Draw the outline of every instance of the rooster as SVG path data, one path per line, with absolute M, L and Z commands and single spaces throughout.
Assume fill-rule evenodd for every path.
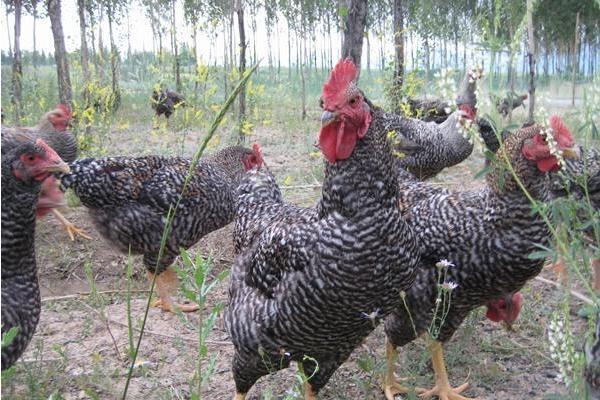
M 41 306 L 35 254 L 35 211 L 41 185 L 54 172 L 68 172 L 68 167 L 53 150 L 41 138 L 34 142 L 25 141 L 9 149 L 3 149 L 2 160 L 2 181 L 1 190 L 2 194 L 1 243 L 1 298 L 2 336 L 14 327 L 18 330 L 16 336 L 8 346 L 3 345 L 1 355 L 1 369 L 4 370 L 12 366 L 25 350 L 33 335 L 39 320 Z M 46 202 L 46 208 L 52 205 Z
M 154 110 L 157 117 L 164 114 L 168 122 L 169 117 L 173 114 L 177 107 L 181 107 L 186 105 L 184 96 L 179 93 L 168 89 L 163 90 L 161 89 L 157 90 L 153 90 L 151 102 L 151 105 Z
M 423 391 L 423 397 L 436 395 L 443 399 L 466 399 L 458 394 L 467 387 L 467 383 L 453 390 L 450 386 L 443 359 L 442 343 L 448 341 L 468 314 L 477 307 L 488 304 L 488 317 L 498 320 L 514 321 L 520 305 L 518 290 L 539 273 L 544 261 L 527 257 L 537 248 L 537 244 L 547 242 L 550 236 L 547 225 L 539 215 L 532 213 L 532 205 L 505 164 L 506 159 L 524 187 L 536 201 L 546 201 L 549 195 L 548 172 L 559 170 L 559 158 L 551 152 L 548 140 L 552 140 L 565 157 L 576 157 L 572 135 L 552 118 L 551 129 L 547 130 L 538 125 L 523 128 L 509 136 L 503 143 L 498 155 L 491 163 L 491 171 L 486 177 L 486 188 L 476 191 L 453 192 L 421 182 L 407 179 L 399 181 L 401 195 L 399 203 L 407 223 L 411 226 L 421 245 L 422 266 L 419 270 L 414 286 L 406 293 L 406 306 L 398 307 L 385 322 L 387 341 L 386 351 L 388 366 L 384 387 L 387 399 L 392 400 L 395 394 L 407 391 L 394 379 L 393 368 L 396 357 L 396 347 L 406 345 L 431 327 L 433 317 L 439 332 L 429 340 L 429 350 L 432 357 L 436 383 L 432 390 Z M 439 293 L 448 293 L 450 298 L 444 319 L 433 313 Z
M 247 170 L 262 165 L 262 157 L 257 147 L 253 150 L 235 146 L 226 148 L 211 156 L 201 159 L 193 173 L 184 193 L 180 197 L 192 160 L 175 157 L 148 156 L 144 157 L 110 157 L 98 159 L 81 159 L 71 164 L 71 173 L 60 177 L 62 191 L 71 188 L 89 210 L 93 223 L 101 234 L 123 251 L 144 255 L 144 263 L 152 281 L 155 273 L 159 298 L 155 305 L 166 311 L 175 312 L 177 308 L 185 312 L 196 311 L 197 305 L 179 305 L 174 303 L 171 297 L 177 289 L 177 277 L 171 266 L 182 248 L 188 249 L 205 235 L 231 222 L 234 218 L 237 186 Z M 159 259 L 162 236 L 171 207 L 175 213 L 164 251 Z
M 78 152 L 77 139 L 68 129 L 72 114 L 70 108 L 64 104 L 58 104 L 55 109 L 48 112 L 42 116 L 37 126 L 31 127 L 8 127 L 2 126 L 2 151 L 4 152 L 26 141 L 33 142 L 38 138 L 42 139 L 56 151 L 63 160 L 68 163 L 72 162 L 77 158 Z M 44 208 L 44 203 L 56 204 L 63 195 L 57 188 L 58 184 L 54 176 L 50 176 L 43 182 L 38 204 L 37 217 L 40 218 L 50 212 L 63 224 L 72 241 L 78 235 L 86 239 L 92 239 L 80 229 L 67 220 L 54 206 L 50 208 Z
M 319 146 L 327 161 L 321 199 L 317 207 L 305 212 L 283 202 L 273 180 L 260 171 L 246 177 L 243 182 L 235 225 L 251 226 L 257 221 L 270 221 L 267 226 L 237 257 L 232 268 L 230 287 L 230 303 L 225 316 L 226 325 L 235 347 L 232 369 L 236 388 L 236 399 L 242 400 L 258 378 L 275 370 L 287 367 L 292 360 L 300 364 L 308 378 L 305 388 L 305 397 L 312 400 L 350 353 L 400 301 L 399 293 L 411 285 L 414 268 L 418 261 L 416 244 L 396 205 L 398 197 L 394 160 L 379 110 L 371 109 L 356 85 L 357 69 L 351 61 L 343 60 L 337 64 L 323 88 L 323 104 L 322 125 L 319 136 Z M 256 182 L 258 195 L 252 189 L 252 182 Z M 236 232 L 244 231 L 236 226 Z

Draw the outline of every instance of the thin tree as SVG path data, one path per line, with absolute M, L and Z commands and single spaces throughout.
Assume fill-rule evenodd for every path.
M 575 103 L 575 97 L 576 81 L 578 69 L 579 49 L 578 51 L 579 45 L 579 36 L 580 14 L 579 10 L 576 15 L 575 34 L 574 41 L 573 54 L 572 88 L 572 107 Z
M 23 5 L 27 11 L 27 12 L 31 14 L 33 18 L 33 41 L 32 64 L 35 70 L 38 66 L 37 53 L 37 26 L 38 12 L 37 7 L 40 1 L 36 0 L 26 0 Z
M 346 16 L 343 20 L 342 52 L 341 56 L 344 58 L 349 58 L 354 62 L 357 67 L 358 71 L 360 71 L 363 41 L 364 37 L 366 23 L 367 9 L 368 4 L 366 0 L 345 0 L 341 14 Z
M 91 100 L 90 91 L 91 75 L 89 65 L 89 55 L 87 43 L 87 33 L 86 29 L 85 6 L 86 0 L 77 0 L 80 29 L 81 50 L 80 54 L 84 82 L 83 83 L 83 100 L 85 109 L 89 108 L 92 102 Z M 85 135 L 88 136 L 91 130 L 91 121 L 90 121 L 87 113 L 84 113 L 83 122 L 85 125 Z
M 536 68 L 535 43 L 535 34 L 533 22 L 534 0 L 527 0 L 527 19 L 528 33 L 527 52 L 527 56 L 529 67 L 529 102 L 528 117 L 527 121 L 530 123 L 534 123 L 535 97 L 535 72 Z
M 47 4 L 48 14 L 50 18 L 52 31 L 54 39 L 55 57 L 56 64 L 59 96 L 60 102 L 71 105 L 72 101 L 72 89 L 70 80 L 68 60 L 65 45 L 64 36 L 61 18 L 61 4 L 60 0 L 47 0 Z
M 81 62 L 84 81 L 84 89 L 83 94 L 86 107 L 89 106 L 89 86 L 91 79 L 91 75 L 89 65 L 89 53 L 87 43 L 87 30 L 85 14 L 85 6 L 86 0 L 77 0 L 79 20 L 81 41 Z
M 14 104 L 15 122 L 20 123 L 22 116 L 22 64 L 20 44 L 22 7 L 22 0 L 14 0 L 14 14 L 15 18 L 14 29 L 14 48 L 12 70 L 12 84 L 13 88 L 11 99 L 13 106 Z
M 246 46 L 247 48 L 244 21 L 244 17 L 243 0 L 236 0 L 235 5 L 235 11 L 237 15 L 239 36 L 239 72 L 241 77 L 245 73 L 246 67 Z M 245 84 L 241 89 L 239 96 L 239 101 L 238 120 L 239 128 L 238 143 L 244 143 L 245 140 L 244 127 L 246 108 L 246 89 Z
M 171 21 L 172 23 L 171 28 L 172 40 L 172 44 L 174 59 L 174 71 L 176 82 L 176 90 L 181 93 L 182 89 L 182 86 L 180 68 L 180 61 L 179 57 L 177 40 L 176 19 L 176 0 L 172 0 L 171 7 Z
M 404 70 L 404 36 L 403 13 L 403 7 L 402 0 L 393 0 L 393 26 L 395 57 L 394 63 L 393 88 L 393 99 L 394 101 L 393 108 L 398 110 L 401 99 L 400 93 L 402 89 Z

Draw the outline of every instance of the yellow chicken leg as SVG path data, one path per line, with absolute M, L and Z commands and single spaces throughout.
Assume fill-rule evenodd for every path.
M 59 221 L 65 228 L 71 240 L 74 241 L 75 239 L 75 235 L 78 235 L 85 239 L 89 240 L 93 239 L 85 233 L 82 229 L 78 228 L 73 224 L 66 219 L 58 210 L 52 208 L 51 212 Z
M 233 400 L 245 400 L 246 398 L 246 393 L 236 393 Z
M 396 395 L 401 394 L 409 393 L 409 389 L 400 384 L 394 373 L 396 358 L 397 360 L 397 350 L 395 346 L 388 340 L 386 340 L 386 362 L 387 366 L 383 384 L 383 389 L 385 396 L 387 400 L 394 400 Z
M 194 304 L 178 304 L 174 302 L 171 297 L 176 294 L 178 286 L 178 278 L 174 270 L 170 266 L 156 277 L 156 287 L 159 298 L 153 305 L 153 306 L 162 308 L 162 310 L 175 313 L 178 310 L 184 312 L 193 312 L 198 310 L 198 305 Z M 150 280 L 154 279 L 154 274 L 148 271 L 148 276 Z
M 475 400 L 475 399 L 464 397 L 459 394 L 467 388 L 469 384 L 465 383 L 456 388 L 452 388 L 449 383 L 448 377 L 443 356 L 443 348 L 440 342 L 430 339 L 429 349 L 432 359 L 432 363 L 434 371 L 436 383 L 433 389 L 428 390 L 417 388 L 421 398 L 428 398 L 432 396 L 437 396 L 441 400 Z

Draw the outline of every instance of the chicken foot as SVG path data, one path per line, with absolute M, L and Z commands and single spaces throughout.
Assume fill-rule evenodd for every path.
M 65 228 L 72 242 L 75 240 L 75 236 L 78 235 L 85 239 L 89 240 L 93 239 L 91 237 L 84 233 L 83 229 L 77 228 L 74 224 L 69 221 L 56 209 L 52 209 L 51 212 L 59 221 Z
M 394 400 L 396 395 L 408 393 L 409 389 L 402 385 L 396 377 L 394 373 L 395 365 L 397 358 L 397 351 L 396 347 L 388 340 L 386 340 L 386 362 L 387 366 L 382 389 L 383 389 L 385 396 L 387 400 Z
M 176 294 L 178 286 L 178 278 L 173 268 L 169 267 L 166 270 L 159 274 L 154 279 L 154 275 L 152 272 L 148 272 L 148 277 L 151 281 L 156 278 L 156 288 L 158 293 L 159 299 L 154 302 L 153 306 L 158 307 L 165 311 L 176 313 L 177 311 L 186 312 L 193 312 L 198 310 L 199 306 L 196 304 L 179 304 L 172 301 L 172 296 Z
M 432 363 L 434 371 L 436 383 L 433 389 L 428 390 L 420 388 L 417 388 L 421 398 L 428 398 L 432 396 L 436 396 L 441 400 L 473 400 L 475 399 L 465 397 L 458 394 L 467 389 L 469 384 L 466 382 L 455 389 L 450 386 L 444 360 L 442 343 L 434 340 L 430 340 L 429 349 L 432 359 Z

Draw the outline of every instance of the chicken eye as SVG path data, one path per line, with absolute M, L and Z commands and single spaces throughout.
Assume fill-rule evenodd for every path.
M 35 157 L 34 155 L 30 155 L 27 157 L 28 161 L 32 162 L 35 161 Z
M 350 104 L 353 105 L 357 103 L 357 98 L 353 98 L 350 100 Z

